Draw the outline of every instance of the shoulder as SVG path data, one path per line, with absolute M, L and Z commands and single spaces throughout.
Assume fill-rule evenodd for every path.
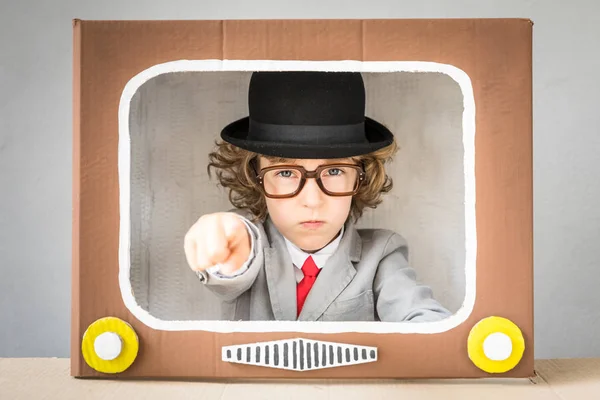
M 362 241 L 363 253 L 379 253 L 382 258 L 393 252 L 400 250 L 407 256 L 408 250 L 408 245 L 406 239 L 400 234 L 392 230 L 386 229 L 356 229 Z

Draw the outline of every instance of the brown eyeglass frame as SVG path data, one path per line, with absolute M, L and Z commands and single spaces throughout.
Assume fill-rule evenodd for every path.
M 363 169 L 360 165 L 352 164 L 336 163 L 338 164 L 327 164 L 318 166 L 314 171 L 308 171 L 303 167 L 298 165 L 290 164 L 272 166 L 261 169 L 256 177 L 258 183 L 263 193 L 266 197 L 279 199 L 295 197 L 303 188 L 308 178 L 315 178 L 319 187 L 326 195 L 337 197 L 355 195 L 360 188 L 362 183 L 365 179 L 366 175 Z M 264 186 L 264 177 L 267 172 L 278 169 L 292 169 L 299 170 L 303 176 L 297 189 L 293 193 L 285 195 L 274 195 L 268 194 Z M 327 190 L 321 181 L 320 174 L 323 170 L 337 167 L 349 167 L 357 170 L 358 174 L 358 179 L 352 192 L 334 193 Z

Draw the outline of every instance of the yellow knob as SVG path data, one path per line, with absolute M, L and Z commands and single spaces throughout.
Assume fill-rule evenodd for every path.
M 525 342 L 521 331 L 516 324 L 505 318 L 493 316 L 481 320 L 472 328 L 468 338 L 468 354 L 470 359 L 477 367 L 486 372 L 493 373 L 504 373 L 514 368 L 521 361 L 525 347 Z
M 122 372 L 129 368 L 137 356 L 139 348 L 139 341 L 137 335 L 131 326 L 120 319 L 113 317 L 106 317 L 97 320 L 89 326 L 84 334 L 82 342 L 82 354 L 86 362 L 90 367 L 99 372 L 112 374 Z

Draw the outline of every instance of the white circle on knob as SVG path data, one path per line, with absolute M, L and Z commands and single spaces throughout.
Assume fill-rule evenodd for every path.
M 509 358 L 512 352 L 512 342 L 509 336 L 503 333 L 499 332 L 495 332 L 487 336 L 483 343 L 483 349 L 484 353 L 488 359 L 495 361 L 503 361 Z
M 113 332 L 105 332 L 96 337 L 94 344 L 94 350 L 98 357 L 104 360 L 108 361 L 113 360 L 119 356 L 122 350 L 122 341 L 119 335 Z

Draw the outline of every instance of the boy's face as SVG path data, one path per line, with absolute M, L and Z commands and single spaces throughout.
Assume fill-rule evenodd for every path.
M 340 231 L 348 216 L 351 208 L 352 196 L 329 196 L 321 190 L 315 179 L 307 179 L 303 188 L 295 197 L 279 199 L 265 197 L 269 215 L 277 228 L 286 238 L 300 248 L 308 252 L 314 252 L 324 247 L 334 239 Z M 308 171 L 314 171 L 317 167 L 327 164 L 340 163 L 357 164 L 351 159 L 296 159 L 272 161 L 260 156 L 259 165 L 260 169 L 272 166 L 290 164 L 302 166 Z M 333 177 L 339 175 L 340 171 L 333 169 L 325 173 Z M 277 174 L 284 177 L 291 177 L 292 172 L 282 171 Z

